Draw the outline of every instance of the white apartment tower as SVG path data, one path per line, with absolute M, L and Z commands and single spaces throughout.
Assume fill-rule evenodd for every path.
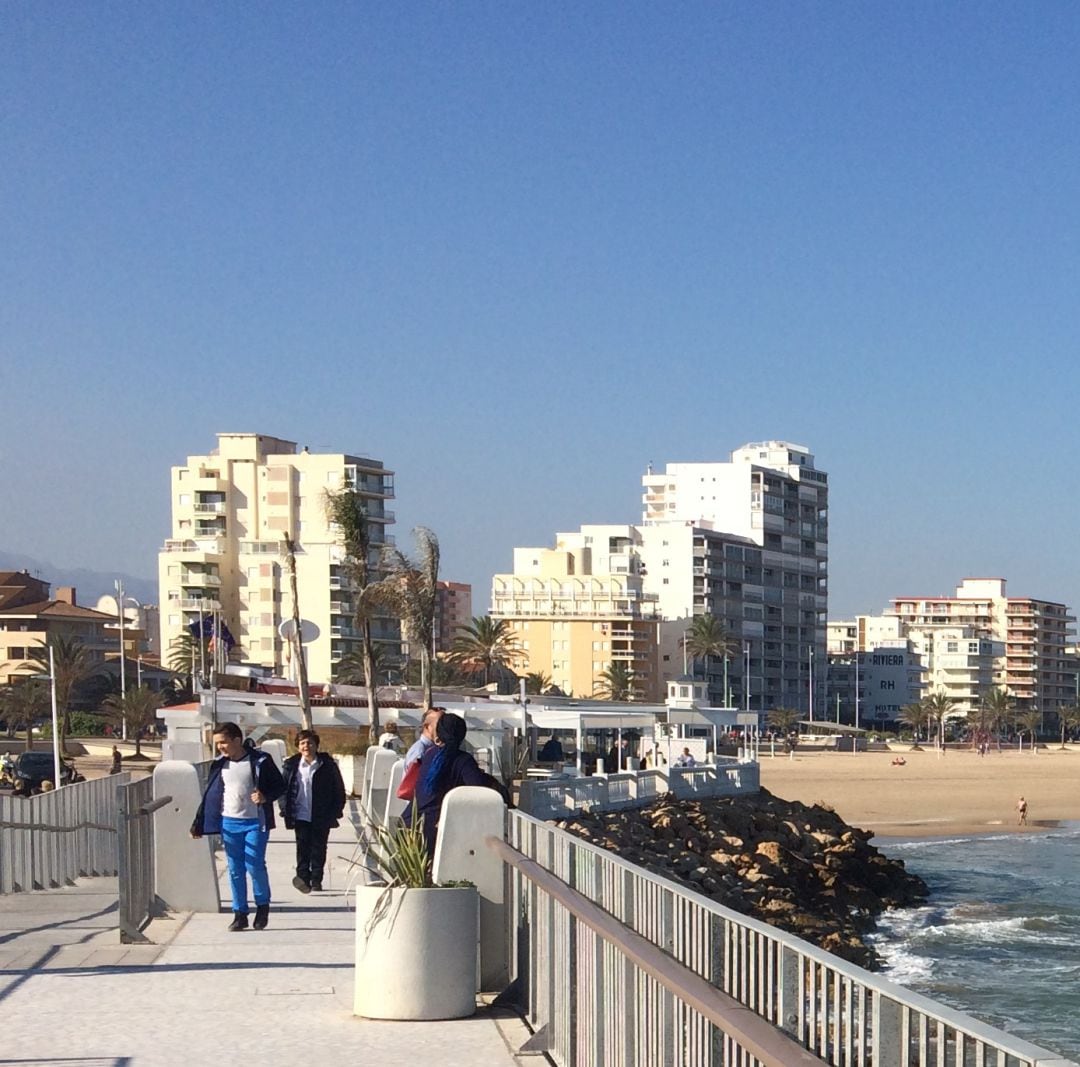
M 297 583 L 301 617 L 313 623 L 317 633 L 304 647 L 312 683 L 330 681 L 336 663 L 359 639 L 353 628 L 347 583 L 340 570 L 342 550 L 325 512 L 326 492 L 352 485 L 365 502 L 373 542 L 377 545 L 394 540 L 385 532 L 395 519 L 384 503 L 394 497 L 393 474 L 380 461 L 340 453 L 314 454 L 290 441 L 253 433 L 218 433 L 218 447 L 207 455 L 189 456 L 185 465 L 171 468 L 172 532 L 159 555 L 161 654 L 167 663 L 170 643 L 201 615 L 218 611 L 242 650 L 243 661 L 263 665 L 283 676 L 293 672 L 290 646 L 278 633 L 281 622 L 293 616 L 283 537 L 289 533 L 296 544 Z M 400 654 L 400 628 L 395 618 L 376 618 L 373 636 L 393 654 Z
M 648 472 L 643 478 L 643 514 L 648 591 L 657 593 L 667 641 L 695 615 L 710 613 L 721 619 L 743 652 L 727 665 L 730 702 L 764 712 L 775 706 L 793 707 L 807 714 L 822 710 L 825 691 L 828 517 L 827 474 L 817 469 L 808 449 L 779 440 L 747 445 L 734 451 L 729 462 L 668 464 L 663 473 Z M 692 585 L 674 574 L 690 569 Z M 661 658 L 664 672 L 676 665 Z M 715 702 L 714 681 L 710 678 L 710 696 Z

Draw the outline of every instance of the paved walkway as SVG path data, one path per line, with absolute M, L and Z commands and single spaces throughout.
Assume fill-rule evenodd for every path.
M 516 1058 L 509 1050 L 519 1048 L 529 1035 L 517 1017 L 482 1006 L 473 1019 L 433 1023 L 394 1023 L 363 1020 L 352 1015 L 354 914 L 343 892 L 353 838 L 346 827 L 332 836 L 325 893 L 302 895 L 292 887 L 293 835 L 276 829 L 267 852 L 274 899 L 267 931 L 227 932 L 231 913 L 182 915 L 154 921 L 147 932 L 156 944 L 121 946 L 117 933 L 115 879 L 86 879 L 74 888 L 0 897 L 0 1018 L 4 1019 L 0 1064 L 167 1067 L 203 1063 L 298 1063 L 313 1060 L 389 1067 L 418 1064 L 499 1067 L 543 1062 L 543 1057 Z M 229 900 L 222 862 L 221 897 Z

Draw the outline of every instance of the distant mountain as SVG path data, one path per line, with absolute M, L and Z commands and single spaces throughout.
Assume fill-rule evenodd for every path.
M 78 604 L 89 607 L 93 607 L 99 597 L 106 594 L 113 595 L 115 578 L 122 578 L 125 595 L 133 597 L 143 604 L 156 604 L 158 599 L 157 580 L 125 574 L 109 573 L 80 568 L 64 568 L 29 556 L 0 550 L 0 571 L 27 571 L 33 576 L 50 583 L 52 596 L 60 586 L 75 586 Z

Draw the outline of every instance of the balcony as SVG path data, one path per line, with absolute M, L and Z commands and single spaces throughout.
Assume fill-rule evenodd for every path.
M 216 537 L 200 537 L 196 539 L 171 539 L 164 542 L 162 551 L 168 553 L 181 553 L 195 555 L 221 555 L 225 550 L 224 540 Z
M 180 609 L 186 611 L 201 611 L 205 613 L 221 609 L 221 603 L 217 600 L 202 598 L 185 598 L 178 601 Z
M 191 571 L 181 575 L 180 584 L 186 587 L 206 587 L 210 586 L 217 587 L 221 585 L 221 578 L 217 575 L 203 572 Z
M 226 502 L 196 502 L 194 505 L 194 511 L 199 514 L 209 514 L 222 515 L 226 514 L 227 508 Z

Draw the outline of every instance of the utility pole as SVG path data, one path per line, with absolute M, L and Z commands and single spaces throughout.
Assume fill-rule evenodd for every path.
M 127 741 L 126 694 L 126 655 L 124 635 L 124 596 L 122 579 L 117 578 L 114 583 L 118 612 L 120 649 L 120 677 L 122 706 L 123 710 L 121 714 L 122 740 Z
M 292 637 L 297 663 L 298 695 L 302 720 L 302 728 L 306 730 L 312 729 L 312 719 L 306 660 L 304 654 L 300 612 L 298 598 L 298 586 L 296 570 L 295 545 L 290 535 L 284 534 L 292 607 L 293 632 Z

